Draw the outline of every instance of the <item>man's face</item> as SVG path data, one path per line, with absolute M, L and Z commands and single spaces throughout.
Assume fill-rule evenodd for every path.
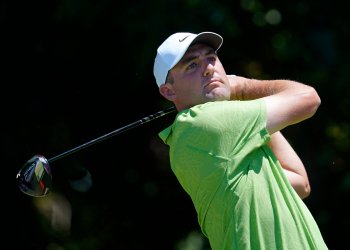
M 230 85 L 225 71 L 215 51 L 209 46 L 202 44 L 197 44 L 190 47 L 176 66 L 169 72 L 173 80 L 172 84 L 168 83 L 164 85 L 172 94 L 170 98 L 166 97 L 168 99 L 174 102 L 178 109 L 179 110 L 192 107 L 192 106 L 210 101 L 225 100 L 230 100 Z

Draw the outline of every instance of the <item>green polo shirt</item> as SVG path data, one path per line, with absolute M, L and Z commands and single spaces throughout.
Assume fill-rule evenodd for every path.
M 208 237 L 212 250 L 235 249 L 242 250 L 267 249 L 293 249 L 297 250 L 316 249 L 327 249 L 318 227 L 307 207 L 296 193 L 288 181 L 278 161 L 267 144 L 271 137 L 266 129 L 266 113 L 265 102 L 261 99 L 250 101 L 221 101 L 205 103 L 179 112 L 173 124 L 158 134 L 170 148 L 170 159 L 171 167 L 179 182 L 191 198 L 198 215 L 198 221 L 204 235 Z

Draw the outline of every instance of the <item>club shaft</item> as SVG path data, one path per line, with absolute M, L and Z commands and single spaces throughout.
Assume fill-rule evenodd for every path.
M 155 119 L 176 111 L 176 108 L 173 106 L 165 110 L 159 111 L 156 113 L 143 118 L 139 120 L 117 129 L 108 133 L 97 138 L 80 145 L 55 156 L 47 160 L 50 162 L 50 163 L 59 159 L 63 157 L 67 156 L 83 149 L 87 147 L 102 141 L 133 128 L 151 121 Z

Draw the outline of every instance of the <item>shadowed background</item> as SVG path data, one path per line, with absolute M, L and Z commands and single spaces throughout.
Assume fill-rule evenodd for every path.
M 51 164 L 53 172 L 53 193 L 44 198 L 33 198 L 20 193 L 15 182 L 15 176 L 22 165 L 35 154 L 42 154 L 48 158 L 170 106 L 160 95 L 152 73 L 154 57 L 159 44 L 172 33 L 180 31 L 198 32 L 213 31 L 223 35 L 224 42 L 219 54 L 227 73 L 262 79 L 288 78 L 312 85 L 319 91 L 322 103 L 316 115 L 309 120 L 285 129 L 284 133 L 303 160 L 309 174 L 312 190 L 311 195 L 305 201 L 315 218 L 330 249 L 340 249 L 347 241 L 347 232 L 350 225 L 349 207 L 350 175 L 347 160 L 350 145 L 349 102 L 350 91 L 348 73 L 350 69 L 349 50 L 350 23 L 345 2 L 293 0 L 276 1 L 243 0 L 239 1 L 217 0 L 130 1 L 126 2 L 81 0 L 13 1 L 5 0 L 0 3 L 0 15 L 1 100 L 1 143 L 5 174 L 1 177 L 6 186 L 3 204 L 11 210 L 5 216 L 6 235 L 14 236 L 19 240 L 11 241 L 12 248 L 25 249 L 210 249 L 199 230 L 195 213 L 190 200 L 181 188 L 170 170 L 166 148 L 156 134 L 173 120 L 173 115 L 163 117 L 83 150 Z M 68 181 L 78 179 L 85 168 L 92 174 L 92 187 L 85 192 L 73 188 Z

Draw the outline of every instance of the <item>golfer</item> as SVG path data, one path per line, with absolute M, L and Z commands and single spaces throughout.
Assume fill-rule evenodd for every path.
M 158 48 L 154 64 L 154 75 L 161 95 L 174 104 L 178 112 L 173 124 L 159 133 L 162 140 L 169 146 L 171 167 L 179 182 L 191 198 L 198 216 L 198 221 L 203 233 L 209 240 L 212 250 L 235 249 L 241 250 L 282 249 L 304 250 L 313 249 L 321 250 L 327 248 L 318 226 L 303 200 L 310 194 L 310 184 L 303 163 L 280 131 L 286 127 L 300 122 L 313 116 L 321 103 L 318 95 L 314 88 L 305 84 L 289 80 L 263 80 L 249 79 L 233 75 L 227 75 L 217 53 L 223 42 L 221 35 L 211 32 L 204 32 L 197 34 L 181 32 L 170 35 Z

